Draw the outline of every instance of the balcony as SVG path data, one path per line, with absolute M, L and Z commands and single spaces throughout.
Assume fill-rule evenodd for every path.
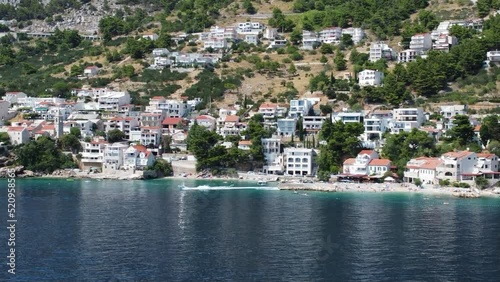
M 415 171 L 405 171 L 404 173 L 404 177 L 411 178 L 419 178 L 419 173 Z

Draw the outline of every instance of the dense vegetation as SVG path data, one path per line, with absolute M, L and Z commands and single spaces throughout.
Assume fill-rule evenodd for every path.
M 68 168 L 76 168 L 76 164 L 72 161 L 72 157 L 69 155 L 64 155 L 57 145 L 55 141 L 47 137 L 42 136 L 35 141 L 30 142 L 20 147 L 16 150 L 16 154 L 18 157 L 18 163 L 22 165 L 27 169 L 35 172 L 52 173 L 54 170 Z
M 313 29 L 317 29 L 332 26 L 347 27 L 351 25 L 364 28 L 370 28 L 378 37 L 383 38 L 394 35 L 398 35 L 402 26 L 402 21 L 408 19 L 412 13 L 427 6 L 428 0 L 295 0 L 293 6 L 294 12 L 305 12 L 301 19 L 302 25 Z

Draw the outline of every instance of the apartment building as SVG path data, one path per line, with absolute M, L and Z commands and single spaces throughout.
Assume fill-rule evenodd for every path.
M 431 34 L 429 33 L 420 33 L 422 34 L 417 34 L 411 37 L 409 48 L 410 49 L 421 52 L 430 50 L 432 47 L 432 41 Z
M 380 60 L 380 59 L 384 59 L 388 61 L 391 61 L 397 58 L 396 52 L 385 43 L 383 42 L 376 42 L 378 43 L 373 43 L 370 47 L 369 56 L 369 60 L 370 62 L 374 62 Z
M 381 86 L 383 82 L 384 77 L 384 73 L 380 71 L 376 70 L 368 70 L 368 69 L 362 71 L 358 73 L 358 82 L 361 87 L 368 86 L 372 86 L 374 87 Z
M 312 149 L 300 148 L 285 148 L 284 153 L 284 158 L 286 161 L 285 168 L 285 172 L 287 175 L 300 176 L 305 176 L 312 175 L 313 171 L 313 160 L 314 152 Z

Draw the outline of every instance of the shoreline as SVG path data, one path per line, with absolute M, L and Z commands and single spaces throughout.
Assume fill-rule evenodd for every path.
M 256 182 L 263 181 L 278 184 L 271 186 L 276 186 L 279 190 L 308 191 L 333 193 L 337 192 L 378 193 L 415 193 L 429 195 L 446 195 L 461 198 L 471 198 L 490 197 L 499 198 L 500 194 L 494 193 L 493 189 L 479 190 L 472 188 L 441 187 L 437 188 L 419 188 L 413 184 L 407 183 L 363 183 L 317 182 L 307 183 L 297 182 L 301 179 L 287 178 L 283 182 L 278 182 L 278 176 L 272 175 L 263 175 L 243 173 L 239 173 L 237 177 L 196 177 L 198 175 L 172 176 L 153 178 L 157 180 L 163 180 L 167 179 L 171 180 L 206 181 Z M 101 180 L 145 180 L 142 175 L 136 174 L 127 174 L 121 173 L 117 174 L 101 173 L 84 174 L 80 173 L 60 173 L 62 174 L 24 176 L 20 174 L 20 178 L 43 179 L 67 179 L 67 181 L 88 179 Z

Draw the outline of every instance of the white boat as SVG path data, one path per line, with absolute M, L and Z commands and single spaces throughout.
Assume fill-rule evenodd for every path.
M 267 185 L 267 181 L 263 180 L 259 180 L 258 183 L 258 185 L 263 186 Z

